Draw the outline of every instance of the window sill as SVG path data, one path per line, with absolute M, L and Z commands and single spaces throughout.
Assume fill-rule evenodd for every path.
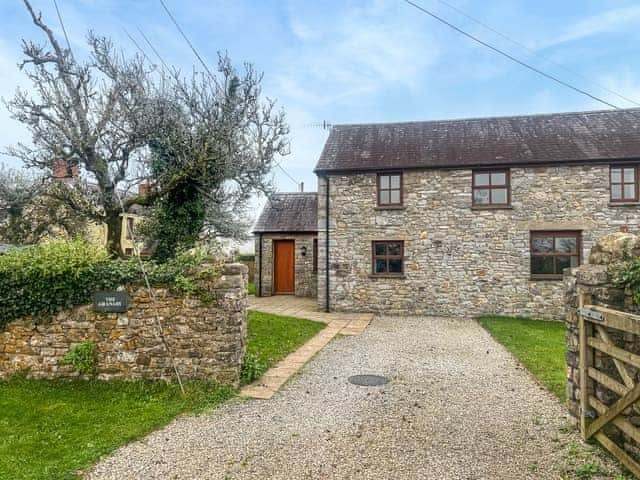
M 479 205 L 472 205 L 471 209 L 474 210 L 510 210 L 514 208 L 510 205 L 485 205 L 487 206 Z
M 404 279 L 406 278 L 405 274 L 369 274 L 369 278 L 374 279 Z
M 377 206 L 373 209 L 377 211 L 394 210 L 404 210 L 407 208 L 403 205 L 390 205 L 388 206 Z
M 625 207 L 635 207 L 640 206 L 640 202 L 609 202 L 608 205 L 610 208 Z
M 540 277 L 534 276 L 530 276 L 529 281 L 536 282 L 541 281 L 545 282 L 546 281 L 563 281 L 563 276 Z

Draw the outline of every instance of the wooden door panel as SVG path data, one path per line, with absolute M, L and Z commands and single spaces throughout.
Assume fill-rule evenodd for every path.
M 292 240 L 279 240 L 274 242 L 273 248 L 274 250 L 274 293 L 294 293 L 295 289 L 295 242 Z

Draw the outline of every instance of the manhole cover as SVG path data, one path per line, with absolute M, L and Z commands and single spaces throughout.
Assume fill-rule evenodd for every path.
M 349 382 L 355 385 L 362 386 L 379 386 L 388 383 L 388 379 L 386 377 L 377 375 L 355 375 L 348 378 Z

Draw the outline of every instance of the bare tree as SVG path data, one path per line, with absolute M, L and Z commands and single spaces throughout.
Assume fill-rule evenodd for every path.
M 239 238 L 248 231 L 247 204 L 252 196 L 261 192 L 268 194 L 272 191 L 272 170 L 278 157 L 289 154 L 288 129 L 283 111 L 276 108 L 275 100 L 261 97 L 262 75 L 255 72 L 251 64 L 246 64 L 243 72 L 238 72 L 226 55 L 220 55 L 216 76 L 195 72 L 190 79 L 184 79 L 177 71 L 165 77 L 155 94 L 156 102 L 154 118 L 161 122 L 154 127 L 150 142 L 149 170 L 153 173 L 158 203 L 155 213 L 155 235 L 158 240 L 158 257 L 172 256 L 180 246 L 189 246 L 200 234 Z
M 75 210 L 70 207 L 68 202 L 57 200 L 61 196 L 67 197 L 74 196 L 81 198 L 74 198 L 74 203 L 86 202 L 75 190 L 65 183 L 59 182 L 51 182 L 41 175 L 31 174 L 22 170 L 13 170 L 0 166 L 0 240 L 4 242 L 19 245 L 36 243 L 46 237 L 65 235 L 71 238 L 86 233 L 86 220 L 81 216 L 77 215 Z
M 89 32 L 87 39 L 91 52 L 87 61 L 81 61 L 74 56 L 70 49 L 62 47 L 40 13 L 36 14 L 28 0 L 23 0 L 34 24 L 46 35 L 46 45 L 23 40 L 24 59 L 20 66 L 33 84 L 33 94 L 18 90 L 13 99 L 6 103 L 12 117 L 27 126 L 32 136 L 32 145 L 19 144 L 7 149 L 6 153 L 22 160 L 26 166 L 53 172 L 56 160 L 64 159 L 70 169 L 80 166 L 89 176 L 90 187 L 80 181 L 55 195 L 59 201 L 64 202 L 80 216 L 106 224 L 108 248 L 115 254 L 121 254 L 121 207 L 118 200 L 118 191 L 125 188 L 130 165 L 147 144 L 149 122 L 145 121 L 148 104 L 149 69 L 141 56 L 126 58 L 115 50 L 108 39 Z

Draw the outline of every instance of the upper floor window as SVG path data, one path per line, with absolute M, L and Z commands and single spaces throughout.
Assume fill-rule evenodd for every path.
M 132 217 L 127 217 L 126 229 L 127 239 L 131 240 L 133 239 L 134 225 L 134 218 Z
M 577 231 L 558 231 L 540 232 L 531 232 L 531 277 L 535 279 L 562 279 L 563 269 L 571 267 L 576 267 L 580 265 L 580 253 L 581 233 Z
M 377 190 L 378 206 L 397 206 L 402 205 L 402 173 L 385 173 L 383 174 L 378 174 L 377 181 Z
M 610 198 L 612 202 L 634 202 L 638 200 L 638 170 L 636 166 L 612 166 L 610 169 Z
M 403 274 L 403 241 L 374 241 L 372 246 L 373 248 L 373 274 Z
M 505 206 L 510 204 L 510 174 L 509 170 L 480 170 L 473 172 L 473 182 L 472 186 L 473 194 L 473 206 Z

